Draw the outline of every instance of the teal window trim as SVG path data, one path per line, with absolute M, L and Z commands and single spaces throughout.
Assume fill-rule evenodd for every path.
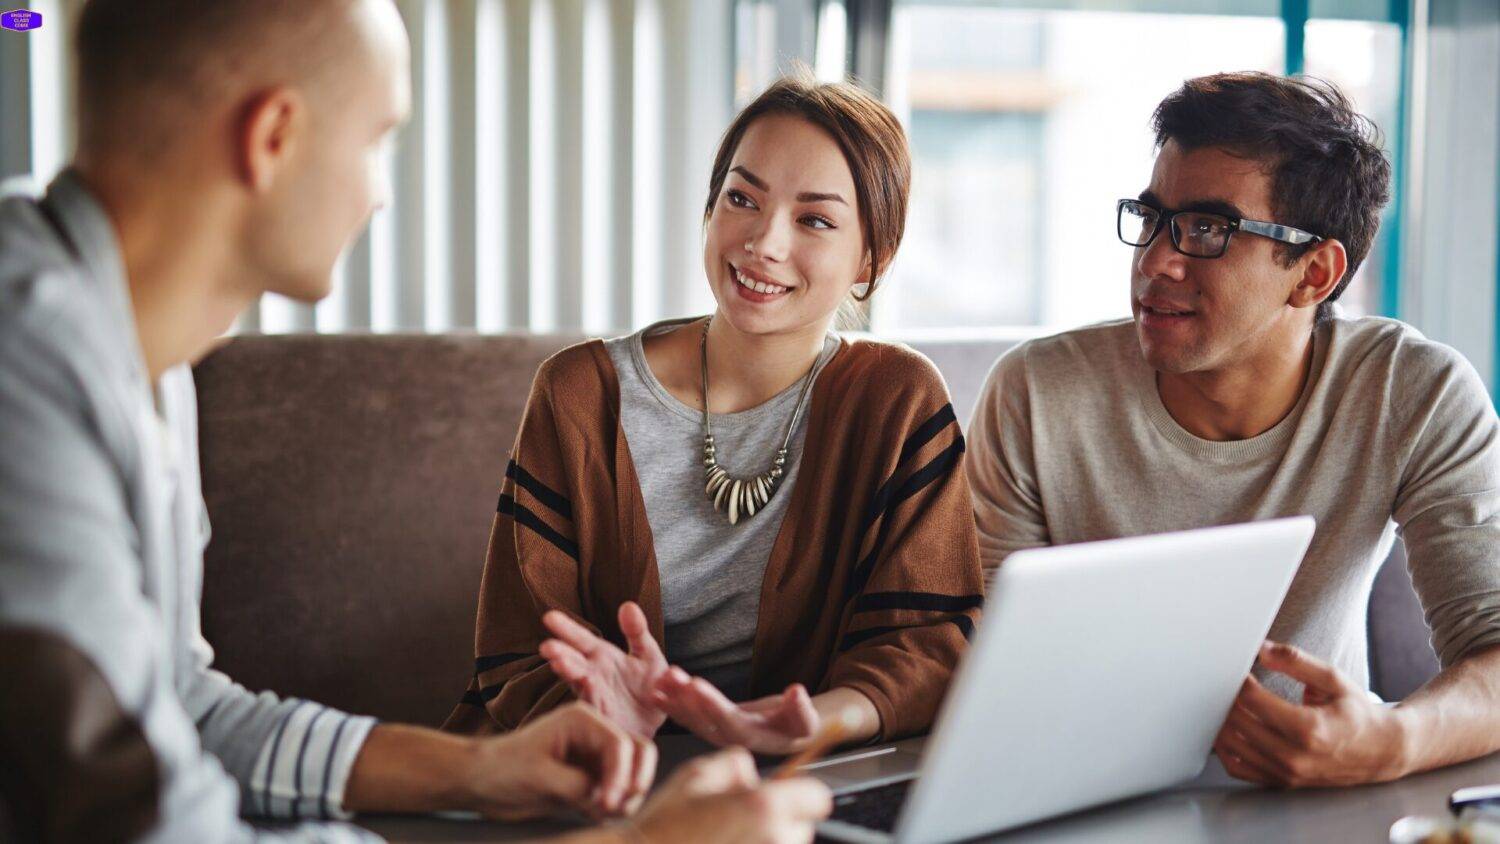
M 1393 177 L 1392 206 L 1385 224 L 1389 226 L 1383 256 L 1380 303 L 1382 315 L 1392 318 L 1399 318 L 1402 251 L 1407 162 L 1405 136 L 1409 115 L 1410 57 L 1411 51 L 1409 17 L 1409 0 L 1389 0 L 1389 20 L 1399 26 L 1401 60 L 1399 76 L 1396 127 L 1389 135 L 1392 154 Z
M 1409 79 L 1409 0 L 1388 0 L 1387 21 L 1396 24 L 1400 31 L 1400 74 L 1398 90 L 1396 125 L 1387 133 L 1392 162 L 1392 202 L 1382 224 L 1386 231 L 1383 247 L 1379 302 L 1380 314 L 1398 319 L 1400 308 L 1400 276 L 1402 252 L 1401 248 L 1406 165 L 1405 156 L 1405 130 L 1408 117 Z M 1303 73 L 1305 69 L 1306 26 L 1310 13 L 1310 0 L 1281 0 L 1281 13 L 1285 34 L 1285 72 L 1288 76 Z M 1500 347 L 1496 347 L 1497 372 L 1500 372 Z
M 1405 136 L 1410 115 L 1410 0 L 1388 0 L 1381 18 L 1378 1 L 1353 3 L 1318 3 L 1319 19 L 1383 20 L 1399 27 L 1401 56 L 1396 121 L 1386 132 L 1392 163 L 1392 200 L 1381 226 L 1387 232 L 1383 242 L 1379 305 L 1381 315 L 1400 318 L 1402 242 L 1408 164 Z M 1274 7 L 1249 0 L 1033 0 L 894 0 L 884 7 L 887 14 L 898 3 L 960 5 L 1036 10 L 1063 9 L 1084 9 L 1186 14 L 1264 14 Z M 1285 33 L 1285 71 L 1288 76 L 1305 71 L 1306 25 L 1318 0 L 1278 0 Z M 1495 350 L 1497 380 L 1500 384 L 1500 337 Z M 1500 327 L 1500 296 L 1497 296 L 1496 323 Z M 1500 260 L 1497 260 L 1497 292 L 1500 292 Z M 851 31 L 848 42 L 853 43 L 859 33 Z
M 1280 8 L 1281 16 L 1284 25 L 1285 49 L 1285 74 L 1289 76 L 1303 73 L 1305 69 L 1305 48 L 1306 26 L 1309 16 L 1310 0 L 1282 0 Z

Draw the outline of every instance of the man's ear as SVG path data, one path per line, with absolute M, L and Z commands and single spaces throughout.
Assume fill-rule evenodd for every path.
M 1342 242 L 1330 238 L 1315 245 L 1299 262 L 1302 268 L 1302 275 L 1289 297 L 1288 304 L 1298 308 L 1314 307 L 1327 299 L 1334 291 L 1347 272 L 1348 264 L 1347 252 Z
M 254 97 L 246 106 L 237 137 L 239 171 L 250 190 L 263 193 L 269 190 L 276 177 L 286 166 L 306 130 L 308 115 L 304 98 L 292 88 L 273 88 Z

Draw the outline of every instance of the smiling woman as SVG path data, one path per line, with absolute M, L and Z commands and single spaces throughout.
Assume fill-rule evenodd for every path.
M 887 108 L 860 88 L 793 77 L 776 82 L 731 123 L 715 159 L 704 219 L 704 272 L 717 307 L 711 316 L 662 322 L 630 336 L 572 347 L 546 363 L 538 374 L 502 488 L 479 603 L 475 675 L 448 728 L 469 731 L 508 730 L 575 695 L 642 737 L 654 734 L 670 719 L 712 742 L 779 754 L 805 747 L 830 719 L 846 727 L 849 741 L 900 736 L 927 729 L 980 610 L 981 590 L 976 533 L 962 464 L 963 442 L 943 381 L 929 361 L 902 346 L 839 337 L 830 330 L 836 311 L 860 286 L 868 298 L 899 245 L 905 222 L 910 166 L 904 132 Z
M 851 194 L 811 191 L 798 193 L 799 202 L 836 202 L 850 210 L 850 198 L 857 200 L 857 218 L 863 239 L 863 248 L 870 273 L 865 282 L 877 280 L 889 265 L 903 236 L 910 188 L 910 160 L 905 134 L 892 113 L 882 104 L 856 87 L 845 85 L 816 85 L 801 77 L 777 81 L 737 116 L 726 132 L 713 166 L 704 222 L 712 223 L 714 209 L 733 172 L 764 193 L 769 185 L 736 163 L 746 134 L 761 118 L 770 115 L 802 123 L 804 131 L 818 129 L 837 145 L 843 159 L 843 172 L 826 174 L 832 181 L 845 177 Z M 866 299 L 875 291 L 873 282 L 858 298 Z M 789 149 L 785 158 L 796 158 Z

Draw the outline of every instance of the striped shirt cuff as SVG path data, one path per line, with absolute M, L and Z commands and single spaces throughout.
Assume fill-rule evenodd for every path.
M 252 806 L 245 807 L 254 814 L 275 818 L 302 819 L 348 819 L 353 815 L 343 808 L 344 791 L 353 762 L 377 719 L 364 716 L 352 716 L 308 701 L 290 700 L 291 705 L 257 758 L 250 784 Z

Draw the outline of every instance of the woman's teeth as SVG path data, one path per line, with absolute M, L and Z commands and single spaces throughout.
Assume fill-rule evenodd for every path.
M 756 292 L 764 294 L 778 294 L 788 291 L 788 287 L 767 283 L 757 281 L 749 278 L 740 273 L 737 269 L 733 269 L 734 277 L 737 283 Z

